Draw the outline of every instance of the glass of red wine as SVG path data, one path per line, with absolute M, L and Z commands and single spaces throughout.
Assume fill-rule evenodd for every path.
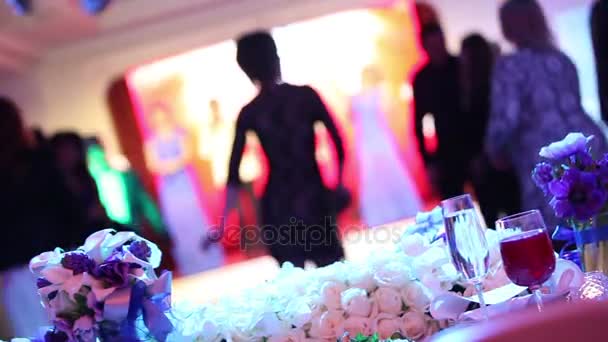
M 542 312 L 543 304 L 540 289 L 543 283 L 547 281 L 555 270 L 556 260 L 552 244 L 542 216 L 538 210 L 529 211 L 505 217 L 496 221 L 496 227 L 501 235 L 500 247 L 504 269 L 510 280 L 517 285 L 528 287 L 533 294 L 538 310 Z

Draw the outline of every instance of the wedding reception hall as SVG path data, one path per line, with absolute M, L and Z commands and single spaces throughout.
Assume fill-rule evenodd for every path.
M 0 2 L 0 213 L 5 229 L 0 257 L 0 341 L 82 342 L 105 341 L 313 342 L 608 341 L 608 233 L 608 0 L 5 0 Z

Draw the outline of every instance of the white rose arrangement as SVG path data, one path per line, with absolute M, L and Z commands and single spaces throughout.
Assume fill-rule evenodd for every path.
M 286 341 L 295 342 L 365 340 L 363 336 L 371 336 L 368 341 L 379 341 L 397 338 L 419 341 L 446 327 L 449 322 L 436 320 L 429 313 L 431 302 L 437 295 L 450 291 L 459 280 L 457 272 L 451 265 L 447 248 L 441 239 L 433 239 L 431 234 L 413 234 L 405 235 L 398 244 L 398 248 L 378 253 L 363 263 L 341 262 L 322 268 L 305 271 L 285 263 L 276 279 L 239 296 L 223 299 L 217 304 L 200 309 L 199 313 L 175 322 L 176 328 L 171 340 L 182 341 L 201 340 L 213 342 L 230 341 Z M 173 310 L 179 312 L 179 306 Z
M 430 308 L 434 298 L 456 290 L 467 293 L 468 289 L 451 263 L 448 249 L 441 236 L 442 217 L 440 209 L 427 213 L 422 213 L 417 218 L 418 225 L 409 230 L 396 244 L 397 248 L 374 254 L 371 258 L 361 263 L 341 262 L 319 269 L 303 270 L 285 263 L 276 279 L 237 297 L 226 298 L 218 304 L 201 309 L 200 313 L 184 320 L 175 322 L 177 327 L 174 340 L 179 334 L 185 342 L 196 338 L 213 342 L 230 341 L 289 341 L 293 342 L 350 340 L 361 341 L 379 341 L 395 338 L 419 341 L 448 326 L 450 322 L 434 319 L 430 313 Z M 503 271 L 499 251 L 499 240 L 494 231 L 487 230 L 491 253 L 491 272 L 484 285 L 488 291 L 509 283 Z
M 465 296 L 473 292 L 462 280 L 451 262 L 448 249 L 441 237 L 439 210 L 417 216 L 417 225 L 411 229 L 396 243 L 397 248 L 376 253 L 364 262 L 339 262 L 319 269 L 303 270 L 286 262 L 275 279 L 261 286 L 247 290 L 239 295 L 223 298 L 213 305 L 197 308 L 181 305 L 165 305 L 170 294 L 170 275 L 166 273 L 158 277 L 154 270 L 160 263 L 160 250 L 152 243 L 134 234 L 104 230 L 91 235 L 79 249 L 67 253 L 59 249 L 44 253 L 31 260 L 30 269 L 39 276 L 38 287 L 43 303 L 55 325 L 40 342 L 52 337 L 52 341 L 93 341 L 103 335 L 105 323 L 126 321 L 115 312 L 132 312 L 131 302 L 138 304 L 136 312 L 143 313 L 145 323 L 156 341 L 257 342 L 341 342 L 422 341 L 454 322 L 437 318 L 458 319 L 450 315 L 430 314 L 434 299 L 458 292 Z M 503 269 L 499 249 L 499 237 L 494 230 L 486 230 L 490 254 L 490 272 L 484 282 L 485 292 L 510 283 Z M 125 294 L 133 296 L 138 295 L 139 301 L 123 301 L 116 307 L 114 298 Z M 122 328 L 118 333 L 125 336 Z

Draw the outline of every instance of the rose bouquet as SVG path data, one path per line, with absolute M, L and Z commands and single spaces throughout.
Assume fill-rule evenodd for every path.
M 537 164 L 532 173 L 532 178 L 537 185 L 550 199 L 550 204 L 554 211 L 556 216 L 568 224 L 574 234 L 564 234 L 564 227 L 559 227 L 557 233 L 563 237 L 571 235 L 571 239 L 575 241 L 580 253 L 582 265 L 586 271 L 600 270 L 607 274 L 608 268 L 608 153 L 597 159 L 592 156 L 589 144 L 594 136 L 586 137 L 580 133 L 570 133 L 562 141 L 556 142 L 542 148 L 539 155 L 546 160 Z
M 170 307 L 171 274 L 167 272 L 158 277 L 154 270 L 160 265 L 161 253 L 155 244 L 131 232 L 116 232 L 110 228 L 95 233 L 86 239 L 84 245 L 73 251 L 65 252 L 60 249 L 43 253 L 31 260 L 30 269 L 38 278 L 37 282 L 39 295 L 53 325 L 45 334 L 43 341 L 94 341 L 98 338 L 105 341 L 137 341 L 141 339 L 155 339 L 163 342 L 172 329 L 172 324 L 165 314 Z

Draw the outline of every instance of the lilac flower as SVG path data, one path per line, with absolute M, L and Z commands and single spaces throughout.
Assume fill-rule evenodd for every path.
M 127 249 L 136 257 L 144 261 L 148 261 L 148 260 L 152 255 L 152 251 L 146 242 L 141 240 L 140 240 L 132 242 Z
M 36 283 L 38 289 L 40 289 L 51 285 L 53 284 L 46 279 L 42 277 L 38 277 Z
M 76 251 L 67 253 L 63 257 L 61 263 L 64 268 L 72 270 L 75 275 L 77 275 L 86 272 L 90 272 L 95 267 L 95 263 L 93 259 L 83 252 Z
M 599 186 L 597 177 L 594 173 L 582 171 L 575 169 L 567 169 L 561 179 L 551 181 L 548 186 L 550 193 L 554 196 L 550 203 L 558 217 L 563 218 L 573 217 L 579 220 L 586 220 L 599 213 L 605 203 L 608 196 L 605 189 Z
M 552 160 L 559 160 L 570 156 L 578 152 L 582 152 L 586 151 L 587 145 L 588 142 L 593 139 L 593 136 L 586 137 L 581 133 L 569 133 L 562 141 L 554 142 L 547 146 L 541 148 L 539 155 L 544 158 Z
M 543 190 L 546 195 L 548 191 L 548 184 L 554 179 L 553 174 L 553 167 L 549 163 L 544 162 L 537 164 L 532 173 L 533 180 L 538 187 Z
M 107 286 L 120 288 L 128 285 L 128 278 L 129 264 L 120 261 L 116 259 L 114 259 L 105 262 L 97 266 L 93 271 L 94 277 L 105 282 Z

